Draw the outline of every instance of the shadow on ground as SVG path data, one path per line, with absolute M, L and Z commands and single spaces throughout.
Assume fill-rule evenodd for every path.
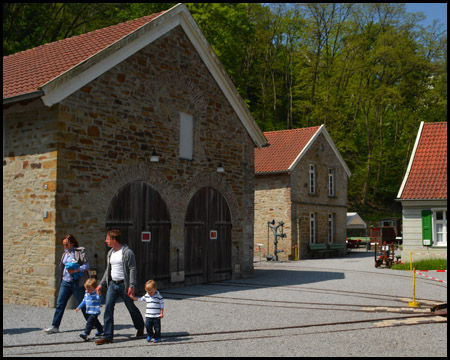
M 181 295 L 189 297 L 204 296 L 228 293 L 248 290 L 250 288 L 273 288 L 285 286 L 289 286 L 311 284 L 334 280 L 345 279 L 344 272 L 308 270 L 301 270 L 291 269 L 287 270 L 273 269 L 254 269 L 254 277 L 246 279 L 231 280 L 220 282 L 187 286 L 160 290 L 161 293 L 164 297 L 173 298 L 169 295 Z

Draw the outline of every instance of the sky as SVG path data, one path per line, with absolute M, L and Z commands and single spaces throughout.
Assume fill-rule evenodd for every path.
M 439 19 L 445 29 L 447 26 L 447 3 L 406 3 L 406 11 L 415 13 L 420 11 L 423 12 L 426 18 L 421 25 L 427 26 L 431 25 L 434 19 Z M 276 3 L 263 3 L 261 4 L 276 5 Z
M 447 3 L 406 3 L 406 8 L 407 12 L 417 12 L 421 11 L 426 15 L 426 19 L 423 23 L 423 25 L 428 26 L 432 24 L 433 19 L 439 19 L 441 23 L 443 23 L 446 28 L 447 24 Z

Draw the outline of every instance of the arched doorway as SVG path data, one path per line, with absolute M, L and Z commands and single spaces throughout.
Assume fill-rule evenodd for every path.
M 158 287 L 166 287 L 169 283 L 170 231 L 171 225 L 169 213 L 166 205 L 158 191 L 149 184 L 143 181 L 133 181 L 123 186 L 114 196 L 109 205 L 106 223 L 107 230 L 116 229 L 120 230 L 123 236 L 123 243 L 128 245 L 134 253 L 136 258 L 137 276 L 136 293 L 145 293 L 144 287 L 147 280 L 152 279 L 158 283 Z M 151 234 L 143 237 L 143 232 Z
M 231 279 L 231 230 L 232 226 L 230 213 L 228 205 L 225 199 L 219 191 L 210 187 L 204 187 L 197 192 L 191 200 L 188 206 L 185 219 L 185 285 L 217 281 Z

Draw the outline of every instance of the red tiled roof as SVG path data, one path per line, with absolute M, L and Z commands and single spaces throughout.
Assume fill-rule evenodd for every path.
M 270 146 L 259 149 L 255 149 L 255 172 L 258 173 L 287 172 L 289 168 L 308 143 L 319 130 L 320 126 L 306 128 L 280 131 L 264 132 Z
M 420 137 L 414 156 L 410 171 L 399 199 L 447 199 L 447 122 L 441 122 L 439 123 L 424 123 Z
M 130 21 L 51 43 L 46 44 L 38 47 L 7 56 L 3 58 L 3 99 L 26 94 L 37 91 L 43 85 L 102 50 L 106 48 L 122 38 L 128 35 L 158 16 L 164 12 L 160 12 Z

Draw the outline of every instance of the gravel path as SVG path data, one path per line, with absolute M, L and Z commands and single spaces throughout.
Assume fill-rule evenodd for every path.
M 408 307 L 408 302 L 412 301 L 412 274 L 408 272 L 374 268 L 373 253 L 359 252 L 338 258 L 303 260 L 296 262 L 255 262 L 254 278 L 161 290 L 165 300 L 165 310 L 162 322 L 162 344 L 148 344 L 145 339 L 134 340 L 135 330 L 123 303 L 117 303 L 115 311 L 115 342 L 97 347 L 92 341 L 84 342 L 77 335 L 83 331 L 85 323 L 82 314 L 68 308 L 64 315 L 59 334 L 47 335 L 41 330 L 51 325 L 54 309 L 3 304 L 3 356 L 88 356 L 104 357 L 109 356 L 206 356 L 210 357 L 255 356 L 435 356 L 447 356 L 447 322 L 404 326 L 391 326 L 405 324 L 406 318 L 399 324 L 383 321 L 322 325 L 327 324 L 396 317 L 408 317 L 412 314 L 380 312 L 380 307 L 402 307 L 403 311 L 412 311 L 416 314 L 428 313 L 432 305 L 447 301 L 447 285 L 425 278 L 416 278 L 416 300 L 423 305 L 417 309 Z M 447 282 L 447 272 L 432 275 Z M 139 308 L 145 313 L 145 303 L 136 303 Z M 103 324 L 103 305 L 101 319 Z M 369 308 L 375 311 L 366 312 Z

